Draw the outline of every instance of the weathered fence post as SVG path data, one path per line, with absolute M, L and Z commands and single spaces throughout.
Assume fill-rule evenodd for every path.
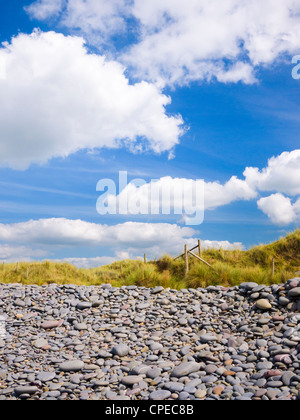
M 275 260 L 273 257 L 272 262 L 272 276 L 276 275 L 275 274 Z
M 192 252 L 194 250 L 198 248 L 199 250 L 199 254 L 202 255 L 201 241 L 199 239 L 198 242 L 198 246 L 196 246 L 190 250 L 188 249 L 188 245 L 185 245 L 183 254 L 173 259 L 175 261 L 180 258 L 184 257 L 185 259 L 185 273 L 186 275 L 189 271 L 189 259 L 188 261 L 189 254 L 200 261 L 205 264 L 211 268 L 215 271 L 215 269 L 207 262 L 201 257 Z
M 148 263 L 147 262 L 147 258 L 145 253 L 144 255 L 144 264 Z
M 198 240 L 199 255 L 202 259 L 202 247 L 201 240 Z
M 185 257 L 185 274 L 187 275 L 189 271 L 189 267 L 188 252 L 188 245 L 185 245 L 184 253 Z

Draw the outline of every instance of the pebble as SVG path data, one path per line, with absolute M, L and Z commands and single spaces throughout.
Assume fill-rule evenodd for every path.
M 214 342 L 218 340 L 216 336 L 207 334 L 200 336 L 200 340 L 203 344 L 204 343 Z
M 16 395 L 29 394 L 29 395 L 37 393 L 40 390 L 35 386 L 19 386 L 14 389 L 14 392 Z
M 284 372 L 281 378 L 282 381 L 285 386 L 290 386 L 292 379 L 295 375 L 295 373 L 290 371 L 286 371 L 288 372 Z
M 300 297 L 300 287 L 297 287 L 292 289 L 288 292 L 288 296 L 294 298 Z
M 83 310 L 88 309 L 92 307 L 92 303 L 90 302 L 82 302 L 78 303 L 76 307 L 78 308 L 76 309 Z
M 207 393 L 206 389 L 200 389 L 196 391 L 195 396 L 198 399 L 202 399 L 206 397 Z
M 54 372 L 42 372 L 38 374 L 37 379 L 38 381 L 45 382 L 50 382 L 56 377 L 56 373 Z
M 191 362 L 186 362 L 188 363 L 183 363 L 176 367 L 174 369 L 171 375 L 171 376 L 179 378 L 190 375 L 192 373 L 199 371 L 200 367 L 200 365 L 199 363 Z
M 130 349 L 127 345 L 123 344 L 119 344 L 121 345 L 114 346 L 112 350 L 112 354 L 116 355 L 120 357 L 124 357 L 128 355 L 130 351 Z
M 34 343 L 34 347 L 38 348 L 36 349 L 41 349 L 47 346 L 48 346 L 48 342 L 47 340 L 43 338 L 41 338 L 37 339 Z
M 72 360 L 63 363 L 59 365 L 59 370 L 63 371 L 64 372 L 72 372 L 81 371 L 84 367 L 84 362 L 79 360 Z
M 121 383 L 127 386 L 131 386 L 137 384 L 144 379 L 143 378 L 142 376 L 133 376 L 133 375 L 131 376 L 123 377 L 121 381 Z
M 272 306 L 270 302 L 269 301 L 265 299 L 261 299 L 256 302 L 256 306 L 258 309 L 266 311 L 272 309 Z
M 220 395 L 224 392 L 225 388 L 224 386 L 220 385 L 216 386 L 215 386 L 212 391 L 214 393 L 212 394 L 218 395 Z
M 170 391 L 162 390 L 157 390 L 159 391 L 155 391 L 150 394 L 150 400 L 165 400 L 171 397 L 171 392 Z
M 45 322 L 41 324 L 41 328 L 46 329 L 44 330 L 50 329 L 54 329 L 59 327 L 63 325 L 64 321 L 65 320 L 60 320 L 58 321 L 45 321 Z

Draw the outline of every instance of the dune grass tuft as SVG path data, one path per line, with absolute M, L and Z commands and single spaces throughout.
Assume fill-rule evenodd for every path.
M 203 252 L 203 258 L 213 266 L 214 270 L 195 259 L 190 257 L 190 270 L 186 277 L 184 259 L 175 260 L 171 257 L 166 255 L 157 261 L 152 261 L 146 264 L 141 261 L 127 260 L 113 263 L 107 266 L 91 269 L 80 269 L 70 264 L 49 261 L 29 263 L 0 264 L 0 283 L 15 283 L 45 285 L 52 284 L 100 285 L 109 283 L 116 288 L 128 285 L 135 285 L 143 287 L 149 287 L 162 286 L 166 288 L 176 289 L 206 287 L 210 285 L 222 285 L 226 287 L 234 286 L 244 282 L 255 282 L 259 284 L 278 284 L 294 277 L 296 272 L 300 270 L 300 229 L 269 245 L 261 245 L 246 251 L 235 250 L 231 251 L 212 249 Z M 275 276 L 272 275 L 272 262 L 275 258 Z

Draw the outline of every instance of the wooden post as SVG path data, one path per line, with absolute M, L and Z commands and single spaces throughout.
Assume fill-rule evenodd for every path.
M 201 240 L 198 240 L 199 255 L 201 259 L 202 257 L 202 247 Z
M 189 267 L 188 252 L 188 245 L 185 245 L 184 253 L 185 257 L 185 274 L 187 275 L 189 271 Z
M 276 275 L 275 274 L 275 260 L 273 257 L 272 262 L 272 276 Z
M 143 280 L 145 280 L 145 267 L 147 263 L 147 260 L 146 253 L 144 254 L 144 258 L 143 273 Z

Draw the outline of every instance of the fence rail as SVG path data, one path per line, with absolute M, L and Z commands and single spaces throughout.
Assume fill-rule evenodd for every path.
M 211 269 L 215 271 L 215 269 L 206 261 L 202 258 L 202 251 L 201 240 L 198 240 L 198 245 L 190 249 L 188 249 L 188 245 L 185 245 L 184 249 L 184 253 L 175 258 L 174 257 L 174 261 L 180 258 L 184 257 L 185 259 L 185 273 L 188 274 L 189 270 L 189 255 L 199 260 L 203 263 L 210 267 Z M 199 255 L 197 255 L 192 251 L 196 250 L 197 248 L 198 250 Z

